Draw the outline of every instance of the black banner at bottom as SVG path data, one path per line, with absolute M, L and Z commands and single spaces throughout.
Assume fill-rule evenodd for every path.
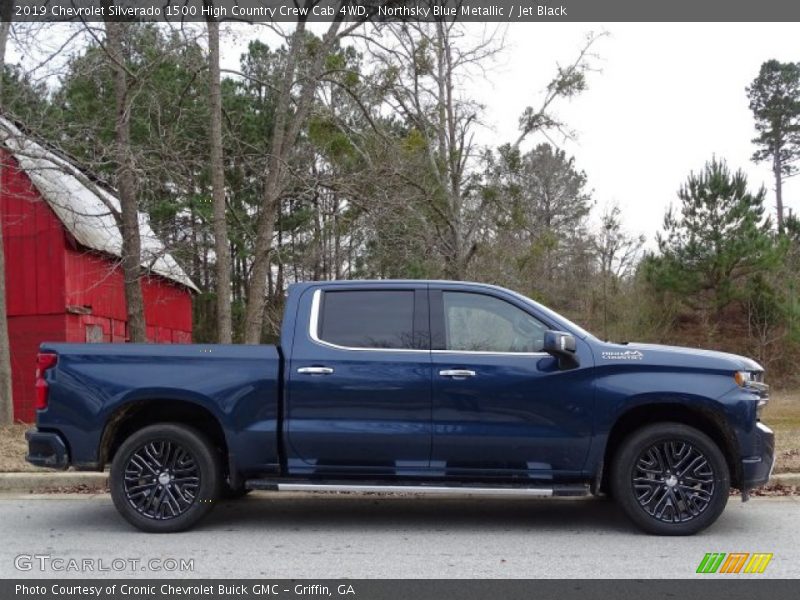
M 0 599 L 5 600 L 177 600 L 259 599 L 280 598 L 287 600 L 320 600 L 324 598 L 363 600 L 442 600 L 451 598 L 461 600 L 616 600 L 673 600 L 677 598 L 711 600 L 782 600 L 797 597 L 797 581 L 734 577 L 728 578 L 677 580 L 410 580 L 299 580 L 278 579 L 246 580 L 228 579 L 206 580 L 156 580 L 152 579 L 104 580 L 98 579 L 0 580 Z

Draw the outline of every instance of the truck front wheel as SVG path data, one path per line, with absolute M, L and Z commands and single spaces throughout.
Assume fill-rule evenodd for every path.
M 613 496 L 630 519 L 646 532 L 661 535 L 691 535 L 706 528 L 718 518 L 726 506 L 730 484 L 728 466 L 720 449 L 706 434 L 694 428 L 678 423 L 659 423 L 644 427 L 634 432 L 622 443 L 613 461 L 610 482 Z
M 174 532 L 188 529 L 208 513 L 219 498 L 221 483 L 221 468 L 217 452 L 204 434 L 194 428 L 174 423 L 162 423 L 143 428 L 126 439 L 115 454 L 110 473 L 110 486 L 113 502 L 123 517 L 137 528 L 149 532 Z

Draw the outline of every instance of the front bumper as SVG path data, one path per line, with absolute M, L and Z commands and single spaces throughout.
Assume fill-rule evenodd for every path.
M 775 460 L 775 451 L 774 434 L 772 430 L 759 421 L 756 426 L 754 454 L 742 458 L 742 484 L 741 489 L 748 490 L 765 485 L 770 478 Z
M 37 466 L 59 469 L 66 469 L 69 465 L 69 457 L 66 445 L 63 439 L 58 433 L 52 432 L 40 431 L 35 428 L 27 431 L 25 436 L 28 443 L 28 454 L 26 457 L 27 462 Z

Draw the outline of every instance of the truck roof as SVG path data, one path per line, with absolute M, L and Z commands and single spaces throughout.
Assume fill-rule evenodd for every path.
M 422 284 L 429 285 L 431 284 L 438 285 L 479 287 L 501 291 L 517 293 L 500 286 L 485 283 L 468 281 L 452 280 L 418 279 L 354 279 L 346 280 L 342 279 L 340 280 L 315 281 L 292 283 L 289 287 L 305 288 L 323 286 L 366 286 L 397 285 L 418 285 Z

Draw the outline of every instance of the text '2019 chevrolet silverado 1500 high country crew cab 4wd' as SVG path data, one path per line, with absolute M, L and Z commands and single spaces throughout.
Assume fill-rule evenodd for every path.
M 30 463 L 52 467 L 100 470 L 110 463 L 110 489 L 116 509 L 137 528 L 154 532 L 179 531 L 196 523 L 222 497 L 250 490 L 335 490 L 552 496 L 608 492 L 639 527 L 655 534 L 691 534 L 711 525 L 724 509 L 731 485 L 746 491 L 767 482 L 773 462 L 774 436 L 759 418 L 768 393 L 761 366 L 747 358 L 723 353 L 653 345 L 605 343 L 541 305 L 511 291 L 484 284 L 429 281 L 347 281 L 294 284 L 289 290 L 279 346 L 207 345 L 42 344 L 37 373 L 37 427 L 28 433 Z

